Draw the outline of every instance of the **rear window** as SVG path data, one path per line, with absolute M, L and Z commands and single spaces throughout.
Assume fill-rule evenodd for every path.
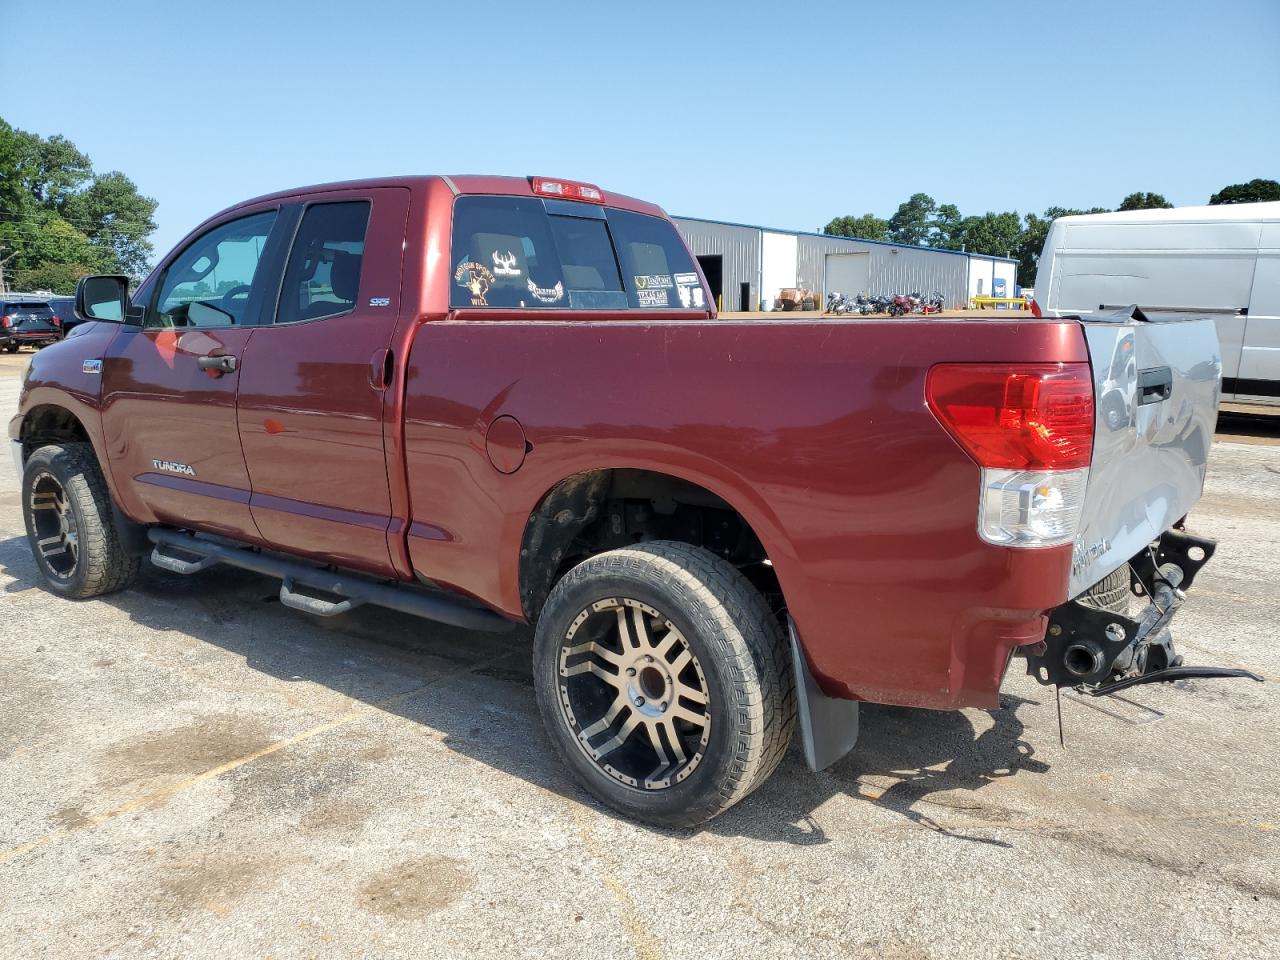
M 532 197 L 459 197 L 454 210 L 451 305 L 457 307 L 593 309 L 706 308 L 706 299 L 690 257 L 672 226 L 666 219 L 588 205 Z
M 4 308 L 5 312 L 38 313 L 53 313 L 47 302 L 39 301 L 12 301 L 5 303 Z

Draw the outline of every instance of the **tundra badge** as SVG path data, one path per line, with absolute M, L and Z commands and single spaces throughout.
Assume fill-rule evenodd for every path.
M 152 464 L 156 470 L 181 474 L 194 477 L 196 474 L 194 468 L 187 464 L 167 460 L 153 459 Z

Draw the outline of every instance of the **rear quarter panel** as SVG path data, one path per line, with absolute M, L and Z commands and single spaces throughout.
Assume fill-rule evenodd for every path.
M 1087 360 L 1080 328 L 1072 322 L 764 320 L 707 322 L 530 318 L 494 313 L 475 319 L 438 320 L 419 327 L 409 358 L 403 432 L 411 509 L 410 552 L 417 572 L 519 618 L 519 554 L 525 523 L 544 495 L 561 479 L 590 469 L 627 467 L 661 471 L 701 484 L 731 503 L 752 525 L 774 564 L 815 676 L 830 694 L 876 701 L 938 707 L 993 703 L 1011 648 L 1043 636 L 1042 611 L 1065 601 L 1071 547 L 1019 552 L 982 543 L 975 531 L 980 470 L 933 419 L 924 402 L 924 377 L 936 361 Z M 485 453 L 485 429 L 500 414 L 518 418 L 532 447 L 521 470 L 507 476 L 494 469 Z

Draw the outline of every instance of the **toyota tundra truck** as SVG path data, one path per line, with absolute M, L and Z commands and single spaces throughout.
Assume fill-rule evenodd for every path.
M 181 575 L 228 563 L 279 579 L 282 604 L 324 618 L 370 603 L 477 631 L 533 625 L 535 692 L 550 739 L 583 786 L 621 813 L 663 826 L 700 824 L 747 796 L 773 772 L 798 727 L 807 764 L 821 770 L 855 745 L 859 702 L 941 709 L 993 708 L 1013 658 L 1043 683 L 1101 694 L 1138 683 L 1231 672 L 1181 664 L 1168 625 L 1215 544 L 1188 532 L 1183 521 L 1202 492 L 1220 388 L 1221 360 L 1212 320 L 1149 317 L 1137 308 L 1081 319 L 718 317 L 699 267 L 660 207 L 579 182 L 541 177 L 425 176 L 332 184 L 277 193 L 236 205 L 201 224 L 132 292 L 124 277 L 86 277 L 76 294 L 79 331 L 33 357 L 10 431 L 30 546 L 50 592 L 79 600 L 129 587 L 144 560 Z

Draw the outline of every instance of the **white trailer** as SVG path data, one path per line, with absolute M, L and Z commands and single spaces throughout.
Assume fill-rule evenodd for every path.
M 1040 259 L 1036 283 L 1037 305 L 1044 316 L 1080 315 L 1136 304 L 1145 311 L 1202 314 L 1215 318 L 1223 361 L 1223 400 L 1280 405 L 1280 202 L 1133 211 L 1061 217 L 1052 224 Z

